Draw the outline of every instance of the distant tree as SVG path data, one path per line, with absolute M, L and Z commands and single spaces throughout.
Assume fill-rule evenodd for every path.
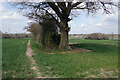
M 31 32 L 34 38 L 34 40 L 38 42 L 39 41 L 38 38 L 39 40 L 39 35 L 41 32 L 41 25 L 40 27 L 39 23 L 28 23 L 30 24 L 26 27 L 24 28 L 28 30 L 27 31 Z
M 41 42 L 42 45 L 46 47 L 55 47 L 59 45 L 60 39 L 58 27 L 54 21 L 55 20 L 47 16 L 42 16 L 42 22 L 40 23 L 41 22 L 37 23 L 30 23 L 29 26 L 25 27 L 25 29 L 26 29 L 31 32 L 32 32 L 33 36 L 35 40 L 35 41 L 40 42 Z
M 91 33 L 93 34 L 89 34 L 89 35 L 85 37 L 85 39 L 96 40 L 109 40 L 109 35 L 101 33 Z
M 59 25 L 61 38 L 60 41 L 59 49 L 64 49 L 71 50 L 71 46 L 70 48 L 68 38 L 68 33 L 70 30 L 70 28 L 68 24 L 69 21 L 76 16 L 79 16 L 76 14 L 76 10 L 79 11 L 77 10 L 81 11 L 79 10 L 87 11 L 89 15 L 90 14 L 94 14 L 97 13 L 98 10 L 103 10 L 103 12 L 107 14 L 112 13 L 110 12 L 114 9 L 112 9 L 113 6 L 117 6 L 117 3 L 112 2 L 112 0 L 80 0 L 77 2 L 74 0 L 65 0 L 67 1 L 61 0 L 61 2 L 57 2 L 60 0 L 49 0 L 53 2 L 49 2 L 23 2 L 15 3 L 21 5 L 20 7 L 19 5 L 19 9 L 29 10 L 27 14 L 27 10 L 26 12 L 26 16 L 35 20 L 36 21 L 41 22 L 41 15 L 47 14 L 48 15 L 52 17 L 58 25 Z

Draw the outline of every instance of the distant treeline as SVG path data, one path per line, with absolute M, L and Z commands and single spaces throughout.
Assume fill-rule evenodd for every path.
M 29 34 L 24 33 L 14 34 L 2 33 L 2 39 L 17 39 L 28 38 L 32 38 L 32 34 L 29 33 Z
M 69 34 L 69 36 L 73 36 L 86 39 L 97 40 L 111 40 L 120 39 L 117 37 L 120 37 L 120 35 L 116 34 L 109 34 L 97 33 L 94 33 L 90 34 Z M 31 38 L 34 36 L 30 33 L 28 34 L 24 33 L 14 34 L 2 33 L 2 38 L 5 39 L 16 39 L 27 38 Z
M 118 40 L 120 36 L 120 35 L 116 34 L 112 34 L 114 33 L 110 34 L 98 33 L 93 33 L 89 34 L 69 34 L 69 36 L 73 36 L 86 39 L 95 40 Z

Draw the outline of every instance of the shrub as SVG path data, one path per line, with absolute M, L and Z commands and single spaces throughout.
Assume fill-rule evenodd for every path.
M 58 28 L 55 22 L 52 18 L 46 17 L 45 19 L 44 17 L 42 24 L 41 22 L 42 29 L 42 33 L 39 35 L 43 36 L 41 37 L 41 41 L 42 45 L 43 45 L 48 48 L 57 47 L 59 45 L 60 39 L 60 35 L 57 33 L 59 33 Z
M 24 28 L 26 29 L 30 32 L 31 32 L 35 41 L 42 44 L 44 47 L 49 48 L 54 47 L 58 47 L 60 40 L 60 38 L 58 26 L 56 22 L 52 17 L 46 15 L 42 15 L 44 16 L 41 16 L 41 20 L 38 24 L 38 22 L 34 22 L 30 23 L 31 24 Z

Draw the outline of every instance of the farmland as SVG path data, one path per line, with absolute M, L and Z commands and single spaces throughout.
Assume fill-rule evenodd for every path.
M 100 78 L 117 77 L 118 75 L 118 50 L 117 45 L 118 47 L 117 41 L 103 40 L 86 40 L 74 39 L 70 39 L 70 43 L 74 43 L 76 44 L 71 44 L 74 50 L 74 47 L 90 50 L 92 51 L 84 53 L 83 52 L 75 51 L 68 52 L 66 51 L 50 50 L 42 48 L 40 47 L 42 46 L 32 41 L 31 45 L 33 50 L 35 51 L 33 52 L 37 54 L 33 56 L 33 57 L 38 65 L 39 65 L 39 69 L 43 74 L 43 76 L 57 77 L 66 78 L 79 78 L 83 77 L 92 78 Z
M 118 67 L 118 53 L 119 47 L 118 43 L 120 40 L 120 35 L 118 31 L 118 12 L 119 7 L 118 3 L 111 0 L 104 1 L 98 0 L 80 0 L 82 1 L 76 0 L 63 0 L 62 2 L 58 0 L 44 1 L 25 0 L 23 1 L 14 0 L 10 1 L 6 0 L 0 3 L 1 11 L 0 9 L 1 15 L 0 14 L 2 23 L 0 29 L 0 38 L 2 42 L 2 47 L 0 51 L 2 51 L 1 70 L 2 76 L 1 74 L 3 80 L 22 79 L 28 80 L 31 79 L 33 80 L 39 78 L 45 79 L 49 79 L 53 78 L 54 79 L 58 78 L 63 79 L 63 78 L 72 79 L 78 78 L 79 79 L 83 78 L 86 80 L 86 78 L 102 78 L 109 79 L 113 78 L 118 79 L 119 74 Z
M 26 49 L 26 45 L 28 41 L 28 39 L 3 39 L 2 42 L 2 77 L 5 78 L 12 78 L 10 77 L 17 78 L 24 78 L 28 77 L 26 78 L 30 78 L 34 76 L 35 76 L 30 68 L 30 63 L 27 56 L 25 54 L 27 47 Z
M 118 74 L 118 43 L 117 41 L 107 40 L 92 40 L 74 39 L 73 38 L 69 40 L 71 44 L 70 44 L 73 49 L 73 51 L 54 50 L 48 49 L 43 48 L 41 45 L 31 40 L 31 47 L 35 55 L 32 56 L 38 66 L 39 71 L 42 73 L 42 77 L 50 77 L 69 78 L 80 78 L 84 77 L 91 78 L 117 78 Z M 26 47 L 27 43 L 29 39 L 3 39 L 2 45 L 2 67 L 3 73 L 2 71 L 3 76 L 1 77 L 6 78 L 14 77 L 17 78 L 31 78 L 36 77 L 36 76 L 32 70 L 30 68 L 30 63 L 27 56 L 25 54 L 27 48 Z M 75 51 L 75 49 L 81 49 L 90 50 L 87 52 Z

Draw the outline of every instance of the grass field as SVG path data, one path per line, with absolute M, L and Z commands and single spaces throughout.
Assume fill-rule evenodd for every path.
M 83 77 L 92 78 L 109 78 L 116 77 L 117 79 L 118 73 L 118 43 L 117 41 L 103 40 L 84 40 L 76 39 L 72 39 L 71 38 L 70 43 L 74 43 L 76 44 L 71 44 L 72 47 L 81 48 L 89 50 L 91 50 L 91 52 L 87 52 L 85 53 L 73 51 L 68 53 L 65 51 L 51 50 L 42 48 L 41 45 L 36 43 L 32 41 L 31 44 L 32 48 L 36 54 L 33 57 L 38 65 L 39 66 L 39 70 L 42 72 L 42 76 L 56 77 L 65 78 L 79 78 Z M 64 52 L 66 54 L 60 54 Z M 48 54 L 50 53 L 55 53 L 53 54 Z
M 32 73 L 34 72 L 30 69 L 30 63 L 27 56 L 25 54 L 27 48 L 26 47 L 28 40 L 29 39 L 3 39 L 2 42 L 2 78 L 8 78 L 12 77 L 15 78 L 13 77 L 18 78 L 30 78 L 35 76 L 36 75 Z
M 92 40 L 74 39 L 70 39 L 70 43 L 75 43 L 70 45 L 73 48 L 80 48 L 88 50 L 92 50 L 90 52 L 82 53 L 83 52 L 71 51 L 71 52 L 56 50 L 52 50 L 43 48 L 41 45 L 31 40 L 31 47 L 33 50 L 35 54 L 35 55 L 32 56 L 35 60 L 38 66 L 39 70 L 42 74 L 43 77 L 47 76 L 51 77 L 68 78 L 80 78 L 84 77 L 91 78 L 95 78 L 100 77 L 98 78 L 113 77 L 117 77 L 118 75 L 118 43 L 117 41 L 103 40 Z M 27 48 L 26 47 L 27 43 L 29 39 L 3 39 L 2 44 L 2 77 L 5 78 L 15 77 L 16 78 L 31 78 L 36 76 L 32 70 L 30 68 L 30 63 L 28 58 L 25 54 Z M 66 54 L 61 54 L 61 53 L 65 53 Z M 53 53 L 55 54 L 50 54 Z

